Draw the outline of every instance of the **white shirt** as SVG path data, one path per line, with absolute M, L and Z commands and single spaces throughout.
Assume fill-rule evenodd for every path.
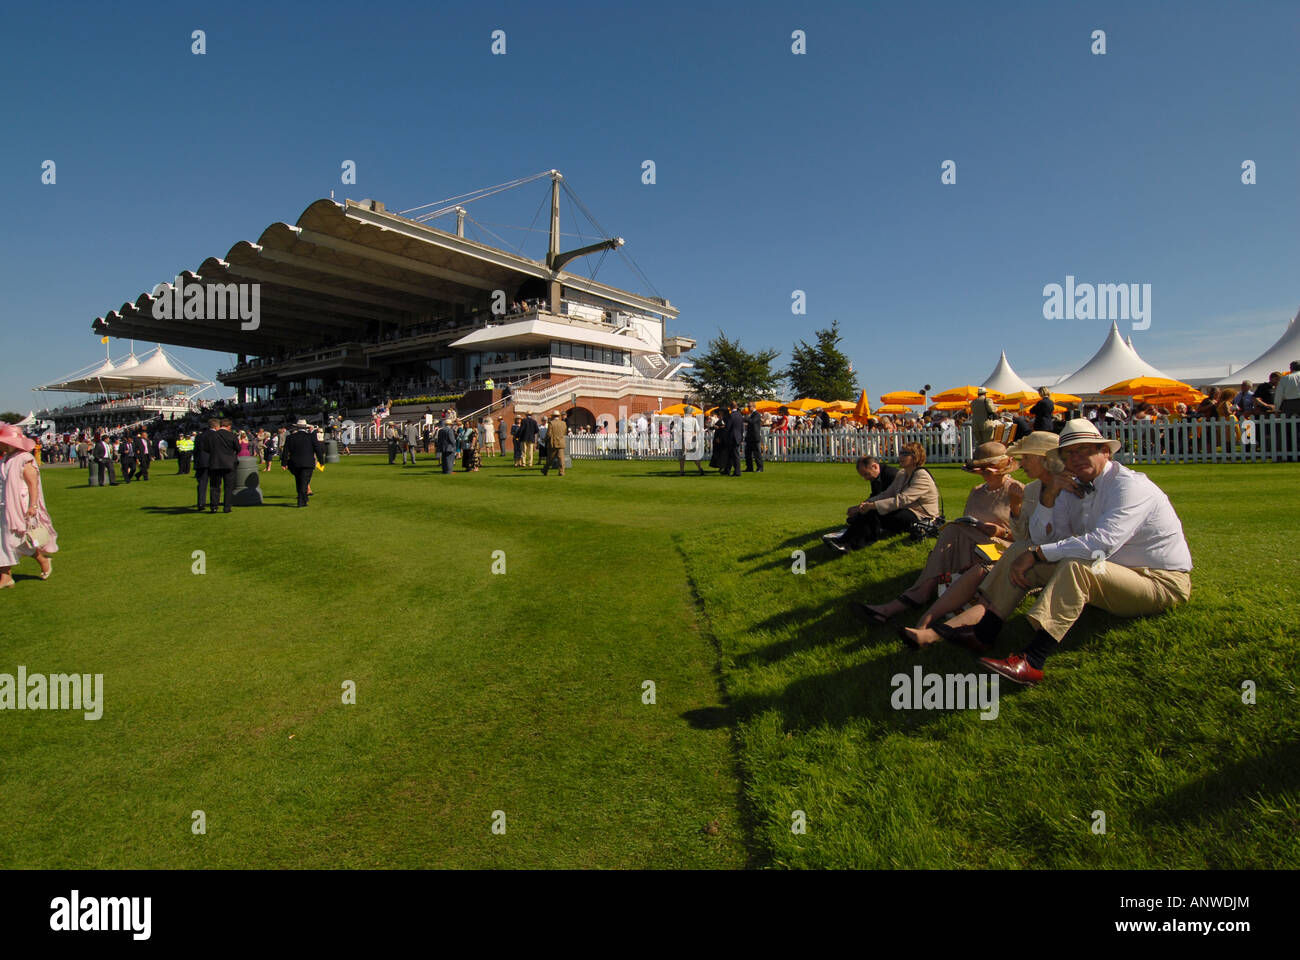
M 1147 477 L 1112 461 L 1094 483 L 1094 491 L 1081 498 L 1067 492 L 1060 492 L 1052 508 L 1039 505 L 1030 520 L 1030 538 L 1042 545 L 1043 556 L 1049 563 L 1068 558 L 1087 560 L 1104 558 L 1126 567 L 1181 571 L 1191 571 L 1192 562 L 1181 524 L 1167 496 Z
M 1281 377 L 1274 392 L 1274 405 L 1280 407 L 1283 401 L 1300 399 L 1300 370 Z

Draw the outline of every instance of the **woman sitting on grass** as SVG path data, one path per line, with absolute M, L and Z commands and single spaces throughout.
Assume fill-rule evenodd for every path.
M 982 477 L 985 481 L 971 490 L 965 505 L 964 516 L 944 527 L 935 546 L 930 553 L 925 567 L 912 587 L 892 601 L 882 605 L 870 605 L 854 602 L 853 609 L 862 616 L 881 624 L 908 609 L 919 609 L 933 598 L 939 585 L 975 567 L 986 568 L 991 566 L 1013 539 L 1012 519 L 1020 517 L 1024 485 L 1008 476 L 1017 466 L 1002 443 L 991 441 L 980 444 L 973 459 L 963 468 Z
M 1011 520 L 1012 540 L 1029 540 L 1029 522 L 1041 499 L 1042 482 L 1048 473 L 1060 473 L 1064 468 L 1060 461 L 1046 455 L 1059 444 L 1059 436 L 1053 432 L 1034 431 L 1007 449 L 1008 456 L 1019 459 L 1022 468 L 1032 481 L 1022 489 L 1020 513 Z M 948 589 L 922 615 L 915 627 L 898 629 L 899 636 L 909 646 L 922 647 L 938 641 L 942 637 L 929 625 L 943 622 L 943 618 L 960 610 L 975 599 L 978 588 L 992 565 L 981 560 L 971 566 L 951 583 Z
M 936 485 L 929 471 L 924 468 L 926 452 L 920 443 L 903 443 L 899 453 L 899 470 L 888 488 L 848 511 L 849 530 L 840 538 L 826 539 L 827 545 L 841 553 L 875 542 L 885 535 L 908 532 L 917 521 L 923 519 L 936 519 L 942 514 L 941 499 Z

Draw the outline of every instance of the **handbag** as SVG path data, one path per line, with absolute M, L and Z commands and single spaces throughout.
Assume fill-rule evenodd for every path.
M 23 543 L 36 551 L 42 549 L 51 541 L 52 533 L 48 525 L 37 523 L 28 526 L 23 537 Z

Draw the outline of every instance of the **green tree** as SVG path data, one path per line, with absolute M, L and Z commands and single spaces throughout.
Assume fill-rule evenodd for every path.
M 842 339 L 838 329 L 838 321 L 833 321 L 831 328 L 816 331 L 816 343 L 811 345 L 802 340 L 793 347 L 790 363 L 782 373 L 789 382 L 796 397 L 810 397 L 827 401 L 856 399 L 859 392 L 859 386 L 848 357 L 837 347 Z
M 16 423 L 23 419 L 25 415 L 10 411 L 3 412 L 0 412 L 0 422 L 12 424 Z
M 718 337 L 710 341 L 707 352 L 693 359 L 694 368 L 682 378 L 690 386 L 694 401 L 707 409 L 730 400 L 740 403 L 751 400 L 775 399 L 781 378 L 780 373 L 771 370 L 771 363 L 780 353 L 776 350 L 766 350 L 752 353 L 743 349 L 738 341 L 729 340 L 721 329 Z

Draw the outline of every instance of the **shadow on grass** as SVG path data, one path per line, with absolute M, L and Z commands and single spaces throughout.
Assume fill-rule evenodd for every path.
M 1245 823 L 1258 820 L 1257 799 L 1277 798 L 1279 807 L 1288 805 L 1283 797 L 1293 798 L 1300 789 L 1300 742 L 1293 741 L 1275 746 L 1266 753 L 1222 767 L 1139 808 L 1136 817 L 1147 824 L 1166 826 L 1174 822 L 1200 821 L 1213 822 L 1229 812 L 1238 812 Z M 1300 826 L 1293 821 L 1293 828 Z

